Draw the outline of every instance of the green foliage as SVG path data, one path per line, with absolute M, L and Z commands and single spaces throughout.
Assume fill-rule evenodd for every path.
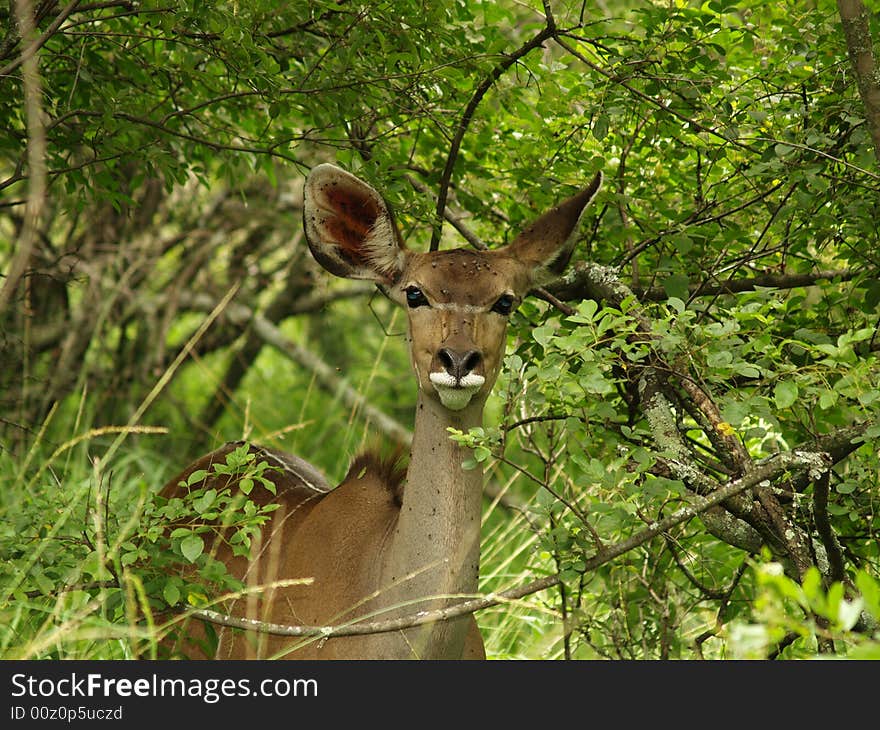
M 407 428 L 415 395 L 403 336 L 403 319 L 383 300 L 320 273 L 301 238 L 301 173 L 317 162 L 333 159 L 383 190 L 412 249 L 424 249 L 437 224 L 434 195 L 448 182 L 449 207 L 475 236 L 495 247 L 602 170 L 606 180 L 573 255 L 573 273 L 547 286 L 568 308 L 530 297 L 511 318 L 508 355 L 481 429 L 453 435 L 500 496 L 486 508 L 481 589 L 494 592 L 556 574 L 562 584 L 538 596 L 477 614 L 492 657 L 807 657 L 819 651 L 876 658 L 876 637 L 854 618 L 857 606 L 877 620 L 880 370 L 878 341 L 880 176 L 834 4 L 687 2 L 550 3 L 556 34 L 508 67 L 502 65 L 547 26 L 543 4 L 483 1 L 350 3 L 184 2 L 94 5 L 76 11 L 39 47 L 39 101 L 25 97 L 12 18 L 2 9 L 0 113 L 8 133 L 0 139 L 0 265 L 6 282 L 23 244 L 34 155 L 45 162 L 48 184 L 24 273 L 0 319 L 0 555 L 0 650 L 4 656 L 130 656 L 150 653 L 152 614 L 201 604 L 238 587 L 210 554 L 218 519 L 242 553 L 269 511 L 213 485 L 235 471 L 255 490 L 270 489 L 265 466 L 241 452 L 184 485 L 181 496 L 164 503 L 151 496 L 175 469 L 215 442 L 246 437 L 302 454 L 336 480 L 346 472 L 351 455 L 379 440 L 375 425 L 341 397 L 347 385 Z M 701 482 L 722 486 L 769 457 L 797 449 L 833 452 L 827 488 L 808 474 L 779 475 L 764 495 L 796 529 L 809 564 L 797 567 L 771 526 L 758 536 L 767 552 L 742 548 L 706 513 L 593 568 L 592 559 L 694 500 Z M 253 312 L 335 369 L 344 382 L 330 384 L 254 335 Z M 111 447 L 104 427 L 161 425 L 169 436 L 128 433 L 124 452 Z M 835 545 L 840 544 L 842 579 L 812 553 Z M 46 124 L 43 149 L 28 129 L 29 102 Z M 656 377 L 668 408 L 651 400 L 648 373 Z M 231 304 L 210 321 L 207 312 L 232 292 Z M 446 221 L 441 246 L 462 243 Z
M 855 659 L 880 659 L 880 623 L 878 617 L 880 586 L 875 578 L 863 571 L 856 573 L 854 585 L 858 592 L 855 596 L 839 581 L 825 588 L 818 569 L 810 569 L 800 584 L 787 577 L 778 563 L 769 562 L 758 566 L 756 573 L 758 590 L 755 602 L 755 616 L 752 622 L 734 621 L 730 627 L 730 649 L 734 658 L 764 658 L 777 646 L 782 646 L 785 658 L 810 658 L 816 656 L 820 642 L 833 644 L 835 654 Z M 853 630 L 861 624 L 859 631 Z
M 180 483 L 179 495 L 168 499 L 158 496 L 143 479 L 124 475 L 121 493 L 113 495 L 96 474 L 80 477 L 81 463 L 69 462 L 61 482 L 73 489 L 64 507 L 60 506 L 54 485 L 31 482 L 39 485 L 21 502 L 6 501 L 0 545 L 0 613 L 7 618 L 0 640 L 3 656 L 31 658 L 82 656 L 93 658 L 131 657 L 134 652 L 156 655 L 156 639 L 174 629 L 173 621 L 155 636 L 142 627 L 161 623 L 170 610 L 209 605 L 209 597 L 240 591 L 243 587 L 213 555 L 214 540 L 221 539 L 233 547 L 234 555 L 248 555 L 252 538 L 278 505 L 259 506 L 246 496 L 254 489 L 276 490 L 266 475 L 269 465 L 256 459 L 246 443 L 229 453 L 224 463 L 213 463 L 211 473 L 199 470 Z M 230 478 L 240 479 L 234 494 L 228 485 Z M 112 638 L 125 638 L 127 643 L 102 643 Z
M 277 505 L 259 506 L 248 497 L 254 488 L 263 488 L 275 495 L 275 485 L 264 475 L 270 468 L 266 461 L 257 461 L 248 444 L 243 444 L 226 455 L 225 463 L 213 463 L 210 470 L 194 470 L 180 486 L 181 494 L 168 499 L 158 495 L 146 506 L 140 520 L 138 534 L 123 544 L 122 565 L 136 563 L 148 593 L 161 595 L 168 607 L 174 608 L 182 599 L 186 604 L 198 606 L 206 604 L 206 584 L 219 591 L 241 590 L 242 584 L 227 574 L 226 566 L 215 559 L 210 548 L 218 539 L 230 546 L 234 556 L 248 556 L 252 541 Z M 188 565 L 187 573 L 181 575 L 178 565 Z M 234 492 L 228 484 L 234 477 L 236 486 Z

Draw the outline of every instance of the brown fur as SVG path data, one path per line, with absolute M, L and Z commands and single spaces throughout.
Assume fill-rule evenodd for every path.
M 303 484 L 303 461 L 287 453 L 251 445 L 251 451 L 276 466 L 265 473 L 277 488 L 274 497 L 269 490 L 255 488 L 249 496 L 258 504 L 281 503 L 254 546 L 250 560 L 234 556 L 221 538 L 211 548 L 215 558 L 227 564 L 230 572 L 250 586 L 268 585 L 280 578 L 312 578 L 312 584 L 263 589 L 250 600 L 240 597 L 215 608 L 240 616 L 289 625 L 334 625 L 368 613 L 373 609 L 372 593 L 376 576 L 361 569 L 365 557 L 378 570 L 388 535 L 395 525 L 400 510 L 405 472 L 400 449 L 385 457 L 369 452 L 355 457 L 342 484 L 325 492 Z M 177 642 L 163 642 L 167 655 L 203 659 L 285 658 L 290 659 L 353 659 L 370 657 L 363 637 L 343 637 L 321 641 L 311 638 L 279 637 L 216 626 L 206 630 L 217 635 L 218 645 L 213 655 L 205 650 L 209 642 L 204 623 L 191 618 L 179 629 Z M 225 456 L 241 442 L 229 443 L 195 462 L 165 485 L 159 494 L 167 498 L 180 495 L 183 488 L 178 485 L 194 471 L 225 462 Z M 464 658 L 485 658 L 481 638 L 472 617 Z M 227 477 L 208 476 L 203 486 L 220 489 L 235 486 Z M 284 463 L 298 465 L 298 469 L 283 467 Z M 312 599 L 316 593 L 323 598 L 317 602 Z

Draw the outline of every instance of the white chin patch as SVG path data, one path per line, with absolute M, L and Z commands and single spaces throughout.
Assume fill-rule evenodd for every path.
M 466 375 L 458 381 L 446 371 L 429 373 L 429 378 L 439 396 L 443 406 L 450 410 L 456 411 L 461 410 L 468 405 L 473 395 L 481 388 L 485 381 L 483 376 L 472 373 Z

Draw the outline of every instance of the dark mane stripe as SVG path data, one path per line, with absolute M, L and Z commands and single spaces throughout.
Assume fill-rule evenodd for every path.
M 402 504 L 403 489 L 406 472 L 406 466 L 403 462 L 403 454 L 402 449 L 398 449 L 389 455 L 385 456 L 375 452 L 366 452 L 359 455 L 353 460 L 344 481 L 362 478 L 367 474 L 375 478 L 391 492 L 398 507 Z

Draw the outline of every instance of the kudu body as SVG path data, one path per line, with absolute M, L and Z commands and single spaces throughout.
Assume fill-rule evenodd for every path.
M 382 197 L 366 183 L 333 165 L 323 164 L 312 169 L 305 184 L 304 223 L 308 244 L 317 262 L 336 276 L 371 280 L 407 311 L 411 361 L 419 387 L 409 464 L 405 471 L 369 455 L 357 458 L 342 483 L 331 489 L 317 470 L 299 458 L 273 450 L 251 447 L 275 468 L 267 473 L 276 485 L 277 496 L 255 487 L 251 499 L 282 504 L 248 558 L 234 557 L 221 540 L 215 547 L 217 558 L 248 585 L 267 585 L 283 579 L 312 578 L 313 583 L 263 589 L 258 595 L 239 598 L 225 607 L 228 613 L 280 624 L 331 626 L 369 615 L 375 621 L 445 606 L 457 596 L 474 595 L 478 586 L 482 479 L 479 471 L 461 468 L 467 452 L 449 438 L 448 427 L 464 430 L 481 425 L 484 403 L 496 379 L 502 360 L 508 315 L 544 276 L 561 272 L 568 261 L 583 211 L 601 185 L 599 174 L 588 187 L 537 219 L 508 246 L 483 252 L 461 249 L 422 253 L 407 249 Z M 317 640 L 262 635 L 220 627 L 216 658 L 274 657 L 298 659 L 484 658 L 483 643 L 473 616 L 388 633 Z M 179 483 L 194 471 L 221 460 L 232 447 L 228 445 L 194 463 L 162 488 L 165 496 L 179 495 Z M 177 649 L 188 657 L 204 656 L 195 645 L 184 641 Z M 192 638 L 203 634 L 199 621 L 192 621 L 183 636 Z

